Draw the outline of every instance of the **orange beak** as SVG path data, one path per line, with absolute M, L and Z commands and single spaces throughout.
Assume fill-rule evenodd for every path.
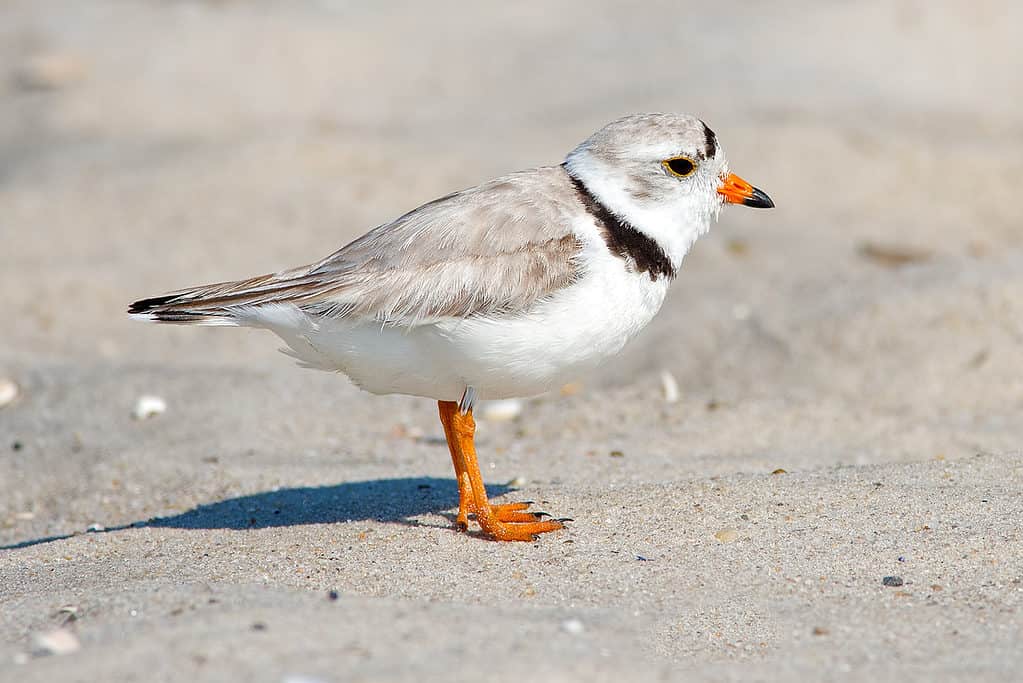
M 750 184 L 735 174 L 729 174 L 724 180 L 722 186 L 716 191 L 724 197 L 724 201 L 756 208 L 774 208 L 774 203 L 766 193 Z

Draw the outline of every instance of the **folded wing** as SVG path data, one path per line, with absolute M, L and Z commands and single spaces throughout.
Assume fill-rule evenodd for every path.
M 163 322 L 232 325 L 250 319 L 252 307 L 292 305 L 313 315 L 362 318 L 409 326 L 446 318 L 507 314 L 526 310 L 535 302 L 576 281 L 581 274 L 578 258 L 581 247 L 571 224 L 578 211 L 569 179 L 562 167 L 549 167 L 514 174 L 432 201 L 387 224 L 378 227 L 318 263 L 304 267 L 244 280 L 201 286 L 135 302 L 128 310 L 133 315 Z

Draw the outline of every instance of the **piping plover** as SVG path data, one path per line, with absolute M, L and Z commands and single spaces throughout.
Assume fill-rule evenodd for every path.
M 269 328 L 287 343 L 285 351 L 305 366 L 346 374 L 357 386 L 376 394 L 400 393 L 436 399 L 461 494 L 456 525 L 464 531 L 471 513 L 486 535 L 497 540 L 527 540 L 562 527 L 565 520 L 545 519 L 522 503 L 489 504 L 474 448 L 473 404 L 478 400 L 528 396 L 548 391 L 612 357 L 655 316 L 687 251 L 708 229 L 725 202 L 770 209 L 770 197 L 729 171 L 722 148 L 710 127 L 692 115 L 642 113 L 611 122 L 573 150 L 562 164 L 514 173 L 429 202 L 373 230 L 315 264 L 245 280 L 195 287 L 133 303 L 128 310 L 133 317 L 171 323 Z

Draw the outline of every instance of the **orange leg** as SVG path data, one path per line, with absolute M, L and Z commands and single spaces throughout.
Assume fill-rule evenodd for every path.
M 468 527 L 468 513 L 472 506 L 473 496 L 467 480 L 462 476 L 465 471 L 464 459 L 457 447 L 457 443 L 453 437 L 451 422 L 453 415 L 459 411 L 457 402 L 438 401 L 440 417 L 455 471 L 459 489 L 459 511 L 456 520 L 456 527 L 461 531 L 466 531 Z
M 542 520 L 538 514 L 525 512 L 529 503 L 515 503 L 492 506 L 487 497 L 474 446 L 475 422 L 470 408 L 466 413 L 459 412 L 458 403 L 441 401 L 438 406 L 459 484 L 460 499 L 459 516 L 456 523 L 461 529 L 467 526 L 467 512 L 471 511 L 485 534 L 496 540 L 512 540 L 531 541 L 539 534 L 563 528 L 562 522 L 557 520 Z

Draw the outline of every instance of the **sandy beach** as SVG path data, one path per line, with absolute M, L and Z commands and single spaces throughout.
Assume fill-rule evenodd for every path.
M 0 681 L 620 681 L 1010 681 L 1023 666 L 1023 221 L 1018 187 L 1023 171 L 1021 5 L 994 1 L 941 9 L 910 2 L 661 3 L 526 2 L 505 4 L 106 0 L 89 2 L 9 0 L 0 14 Z M 689 111 L 708 121 L 727 151 L 731 169 L 770 194 L 778 208 L 767 213 L 731 208 L 689 255 L 660 315 L 617 361 L 554 394 L 527 399 L 513 420 L 479 419 L 478 449 L 490 492 L 500 502 L 528 500 L 572 524 L 533 543 L 503 544 L 453 530 L 457 490 L 434 402 L 364 394 L 342 377 L 296 368 L 269 332 L 147 325 L 126 318 L 129 301 L 190 285 L 255 275 L 315 261 L 363 232 L 433 198 L 519 168 L 555 163 L 601 124 L 639 111 Z M 151 417 L 132 415 L 144 396 L 159 399 Z

